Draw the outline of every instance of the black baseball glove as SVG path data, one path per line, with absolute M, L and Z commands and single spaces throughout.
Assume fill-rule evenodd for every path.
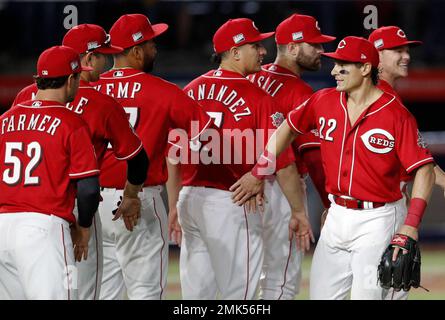
M 396 234 L 382 256 L 378 269 L 378 279 L 381 286 L 386 289 L 393 287 L 395 291 L 399 291 L 402 289 L 405 291 L 409 291 L 411 287 L 418 288 L 420 285 L 420 274 L 421 256 L 419 247 L 417 245 L 417 241 L 406 235 L 400 234 Z M 396 261 L 392 261 L 393 252 L 396 247 L 401 248 L 397 256 Z M 403 250 L 407 250 L 406 254 L 403 254 Z

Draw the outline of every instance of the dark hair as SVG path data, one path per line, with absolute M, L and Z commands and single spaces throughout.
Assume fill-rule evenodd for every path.
M 62 87 L 66 82 L 69 76 L 65 76 L 53 78 L 43 78 L 39 77 L 35 77 L 37 87 L 39 90 L 52 89 L 57 89 Z
M 374 86 L 376 86 L 378 84 L 379 78 L 379 74 L 380 72 L 378 68 L 376 67 L 372 67 L 371 72 L 371 79 Z
M 215 53 L 214 52 L 211 56 L 210 60 L 211 62 L 216 64 L 220 64 L 222 60 L 222 58 L 221 54 Z
M 224 52 L 220 53 L 213 53 L 210 59 L 211 62 L 213 63 L 220 64 L 222 61 L 227 55 L 228 50 Z

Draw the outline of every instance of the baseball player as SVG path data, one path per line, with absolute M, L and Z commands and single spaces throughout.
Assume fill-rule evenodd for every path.
M 271 98 L 266 93 L 246 79 L 247 75 L 259 71 L 266 51 L 260 42 L 275 33 L 260 33 L 251 19 L 243 18 L 227 20 L 214 34 L 213 41 L 215 52 L 215 61 L 221 64 L 217 70 L 212 70 L 192 81 L 183 89 L 187 94 L 200 103 L 201 107 L 214 119 L 215 125 L 220 129 L 220 133 L 201 148 L 212 148 L 211 162 L 201 158 L 199 164 L 182 164 L 182 187 L 177 204 L 182 234 L 180 262 L 180 273 L 183 299 L 254 299 L 257 293 L 263 257 L 262 218 L 255 206 L 255 197 L 246 208 L 232 203 L 229 188 L 237 179 L 252 168 L 253 162 L 249 164 L 248 156 L 255 154 L 252 145 L 263 146 L 265 140 L 252 134 L 253 139 L 236 149 L 235 145 L 245 138 L 244 134 L 273 130 L 279 125 L 275 119 L 276 109 Z M 302 202 L 301 186 L 298 182 L 299 177 L 294 161 L 293 154 L 289 148 L 289 153 L 279 159 L 277 178 L 286 195 L 292 195 L 290 200 L 292 209 L 299 214 L 300 221 L 310 228 Z M 282 175 L 282 171 L 289 165 L 293 168 Z M 213 139 L 223 142 L 215 147 Z M 240 155 L 240 161 L 233 160 Z
M 80 87 L 74 100 L 66 106 L 86 122 L 90 131 L 100 169 L 108 144 L 112 146 L 115 157 L 119 160 L 126 160 L 128 167 L 126 187 L 121 207 L 113 219 L 123 216 L 127 228 L 131 229 L 136 222 L 140 213 L 140 201 L 138 197 L 138 193 L 147 175 L 148 161 L 146 153 L 139 138 L 138 138 L 129 124 L 128 119 L 123 108 L 112 98 L 95 90 L 89 83 L 98 80 L 100 74 L 104 68 L 107 54 L 122 52 L 122 48 L 110 45 L 109 37 L 101 26 L 90 24 L 83 24 L 70 29 L 63 38 L 63 45 L 73 48 L 81 56 L 81 64 L 92 68 L 92 71 L 80 73 Z M 82 261 L 76 264 L 77 268 L 77 285 L 79 300 L 94 300 L 99 299 L 103 263 L 101 222 L 99 215 L 95 215 L 90 232 L 90 238 L 88 259 Z M 35 84 L 23 89 L 16 98 L 16 102 L 32 99 L 37 89 Z M 72 228 L 73 236 L 76 236 L 75 224 Z M 75 207 L 75 216 L 78 209 Z
M 302 72 L 319 70 L 321 66 L 321 54 L 323 50 L 322 44 L 333 40 L 336 38 L 321 34 L 317 20 L 310 16 L 293 14 L 278 25 L 275 35 L 277 46 L 277 56 L 274 63 L 264 65 L 259 72 L 248 76 L 248 79 L 271 95 L 275 101 L 279 112 L 275 113 L 282 123 L 290 111 L 308 99 L 313 93 L 313 89 L 300 78 Z M 288 239 L 287 230 L 291 214 L 289 205 L 281 190 L 275 178 L 265 181 L 265 194 L 270 204 L 263 217 L 264 250 L 265 250 L 262 275 L 260 283 L 260 298 L 265 299 L 293 299 L 298 292 L 301 278 L 302 251 L 297 252 L 294 243 Z M 297 137 L 293 144 L 298 171 L 301 175 L 303 190 L 305 190 L 305 177 L 309 173 L 323 201 L 325 208 L 329 208 L 329 202 L 325 187 L 325 179 L 321 161 L 319 133 L 315 131 Z
M 65 108 L 65 103 L 73 101 L 79 86 L 79 72 L 92 69 L 81 66 L 78 54 L 70 48 L 63 46 L 56 46 L 46 50 L 38 57 L 36 82 L 38 89 L 35 99 L 22 102 L 1 116 L 0 155 L 2 172 L 0 186 L 0 299 L 77 299 L 77 294 L 72 289 L 72 272 L 74 262 L 86 257 L 88 253 L 89 229 L 99 201 L 99 192 L 98 169 L 93 147 L 86 124 L 73 113 Z M 73 210 L 76 196 L 78 203 L 78 237 L 71 242 L 69 224 L 77 222 Z
M 399 79 L 408 76 L 408 69 L 410 61 L 410 47 L 421 45 L 422 41 L 415 41 L 409 40 L 403 30 L 396 26 L 386 26 L 375 30 L 369 36 L 368 40 L 373 43 L 379 52 L 380 63 L 379 67 L 381 71 L 379 75 L 379 82 L 378 87 L 382 90 L 394 95 L 400 100 L 402 100 L 394 88 L 395 82 Z M 435 183 L 443 189 L 445 190 L 445 174 L 441 168 L 436 164 L 434 168 L 436 178 Z M 412 179 L 412 177 L 403 172 L 402 177 L 402 181 L 406 182 Z M 406 190 L 406 183 L 403 183 L 403 186 Z
M 119 205 L 125 184 L 125 164 L 116 160 L 111 152 L 105 155 L 100 178 L 103 200 L 100 205 L 100 213 L 103 225 L 104 263 L 103 278 L 100 299 L 123 299 L 126 293 L 129 299 L 162 299 L 167 278 L 168 257 L 167 216 L 160 194 L 167 179 L 167 172 L 165 158 L 169 129 L 180 128 L 185 130 L 191 135 L 190 123 L 193 119 L 199 122 L 198 134 L 210 123 L 210 119 L 200 111 L 195 102 L 187 96 L 175 85 L 149 74 L 152 69 L 157 50 L 154 38 L 166 31 L 169 26 L 162 23 L 152 25 L 146 16 L 139 14 L 122 15 L 113 25 L 110 31 L 111 44 L 124 48 L 123 52 L 114 55 L 114 68 L 101 75 L 100 79 L 95 85 L 98 90 L 115 98 L 125 109 L 129 116 L 129 121 L 142 141 L 150 159 L 150 168 L 140 196 L 142 203 L 141 221 L 130 233 L 123 224 L 111 221 L 110 217 Z
M 403 234 L 417 240 L 417 231 L 432 190 L 434 181 L 433 160 L 429 152 L 421 142 L 415 119 L 396 97 L 376 88 L 379 62 L 378 52 L 368 40 L 357 37 L 347 37 L 340 41 L 335 52 L 322 54 L 335 59 L 335 65 L 331 73 L 337 82 L 336 88 L 320 90 L 299 107 L 288 115 L 287 119 L 276 132 L 276 140 L 271 140 L 266 150 L 278 154 L 299 134 L 317 128 L 320 134 L 322 158 L 326 176 L 326 185 L 331 205 L 313 257 L 310 281 L 310 299 L 344 299 L 350 291 L 351 299 L 383 299 L 387 293 L 377 283 L 377 269 L 381 256 L 393 237 Z M 401 167 L 415 176 L 410 205 L 407 215 L 402 210 L 404 201 L 399 187 Z M 236 184 L 243 192 L 261 182 L 251 174 L 247 174 Z

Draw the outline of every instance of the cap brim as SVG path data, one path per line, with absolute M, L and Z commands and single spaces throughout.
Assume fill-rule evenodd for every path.
M 330 52 L 332 53 L 321 53 L 321 55 L 337 60 L 348 62 L 353 62 L 351 63 L 357 62 L 361 62 L 359 61 L 354 61 L 349 58 L 345 57 L 344 56 L 339 54 L 335 52 Z
M 169 27 L 167 24 L 163 23 L 159 23 L 159 24 L 152 25 L 153 33 L 154 31 L 154 36 L 152 38 L 156 37 L 160 35 L 166 31 Z
M 409 46 L 418 46 L 422 44 L 424 42 L 420 41 L 405 41 L 405 42 L 397 44 L 397 45 L 389 47 L 384 46 L 376 49 L 380 50 L 379 51 L 387 49 L 393 49 L 408 45 Z
M 262 33 L 254 40 L 251 42 L 256 42 L 264 40 L 271 37 L 276 33 L 274 32 L 268 32 L 266 33 Z
M 114 54 L 121 53 L 124 49 L 121 47 L 116 46 L 112 45 L 108 46 L 100 47 L 94 50 L 94 52 L 105 54 Z
M 336 38 L 336 37 L 324 35 L 321 35 L 317 37 L 312 38 L 303 42 L 312 43 L 325 43 L 334 41 Z

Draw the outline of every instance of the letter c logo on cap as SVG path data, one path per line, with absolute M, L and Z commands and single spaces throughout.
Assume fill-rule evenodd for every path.
M 338 45 L 338 49 L 342 49 L 345 48 L 346 44 L 345 40 L 341 40 Z
M 406 35 L 403 30 L 399 29 L 397 32 L 397 35 L 402 38 L 406 38 Z

